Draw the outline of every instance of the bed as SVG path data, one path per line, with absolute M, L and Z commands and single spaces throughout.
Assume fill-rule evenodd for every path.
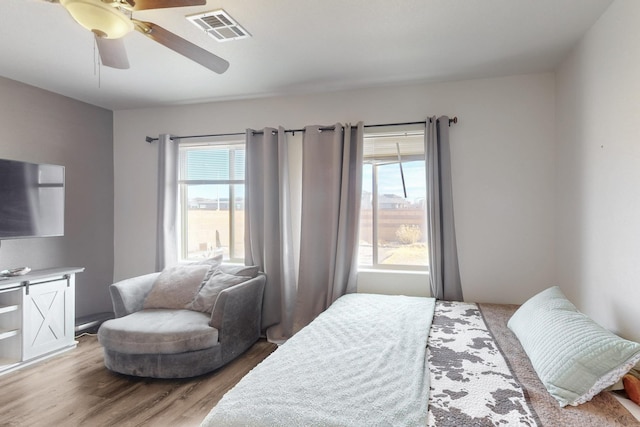
M 494 426 L 500 425 L 545 426 L 639 426 L 640 422 L 609 392 L 599 393 L 587 403 L 562 408 L 541 382 L 518 339 L 506 325 L 518 306 L 436 301 L 430 298 L 352 294 L 339 298 L 333 305 L 256 367 L 222 398 L 203 421 L 203 426 Z

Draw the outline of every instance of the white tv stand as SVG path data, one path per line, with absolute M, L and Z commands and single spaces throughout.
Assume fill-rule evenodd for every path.
M 75 315 L 75 274 L 84 271 L 84 268 L 69 267 L 32 271 L 26 275 L 12 277 L 0 280 L 0 375 L 76 347 L 74 337 Z

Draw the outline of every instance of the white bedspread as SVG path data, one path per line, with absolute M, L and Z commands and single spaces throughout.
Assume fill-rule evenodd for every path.
M 415 426 L 426 425 L 429 393 L 429 378 L 426 357 L 426 346 L 434 311 L 435 300 L 430 298 L 360 294 L 350 294 L 340 298 L 328 309 L 255 368 L 224 396 L 203 421 L 202 426 Z

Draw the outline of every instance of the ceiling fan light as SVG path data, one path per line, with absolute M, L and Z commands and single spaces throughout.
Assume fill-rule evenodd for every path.
M 132 31 L 134 29 L 132 21 L 125 15 L 114 7 L 104 3 L 99 0 L 60 0 L 60 2 L 75 20 L 83 27 L 93 32 L 101 37 L 113 39 L 120 38 Z

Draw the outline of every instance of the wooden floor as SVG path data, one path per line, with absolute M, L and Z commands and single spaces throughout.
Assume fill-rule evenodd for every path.
M 213 373 L 190 379 L 171 380 L 144 379 L 115 374 L 104 368 L 101 348 L 95 336 L 82 336 L 76 349 L 35 365 L 0 376 L 0 426 L 155 426 L 198 426 L 218 400 L 249 371 L 272 352 L 276 346 L 263 340 L 258 341 L 251 349 L 234 361 Z

